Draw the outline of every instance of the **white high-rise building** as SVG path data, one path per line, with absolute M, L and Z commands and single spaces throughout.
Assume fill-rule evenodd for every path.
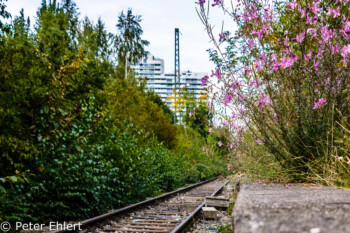
M 139 63 L 133 66 L 137 74 L 142 78 L 146 78 L 147 82 L 147 89 L 152 90 L 160 96 L 165 103 L 172 109 L 173 100 L 167 101 L 166 102 L 167 98 L 174 95 L 173 89 L 175 89 L 174 73 L 164 73 L 164 60 L 162 59 L 156 58 L 152 55 L 148 55 L 146 59 L 141 59 Z M 180 84 L 176 89 L 187 87 L 189 92 L 194 92 L 195 98 L 198 99 L 203 93 L 204 89 L 207 85 L 201 86 L 201 79 L 207 74 L 202 72 L 201 73 L 188 71 L 181 71 L 180 74 Z
M 146 78 L 150 77 L 154 77 L 159 76 L 164 74 L 164 60 L 159 58 L 155 58 L 153 55 L 149 54 L 148 56 L 140 60 L 136 65 L 132 66 L 136 72 L 140 77 L 146 77 Z

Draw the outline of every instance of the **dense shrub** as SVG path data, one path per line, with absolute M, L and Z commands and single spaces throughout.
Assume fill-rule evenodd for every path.
M 227 8 L 223 1 L 215 1 L 211 4 L 200 1 L 199 12 L 210 37 L 214 42 L 216 50 L 210 50 L 210 57 L 217 65 L 211 77 L 203 77 L 202 82 L 211 82 L 213 101 L 228 110 L 222 121 L 223 127 L 230 130 L 228 148 L 234 148 L 239 153 L 248 153 L 250 144 L 246 140 L 256 140 L 255 146 L 263 145 L 281 166 L 297 179 L 304 179 L 308 177 L 326 177 L 327 167 L 340 158 L 350 161 L 337 141 L 344 136 L 345 129 L 339 125 L 342 120 L 348 121 L 349 109 L 349 81 L 348 74 L 350 26 L 349 17 L 349 1 L 321 1 L 308 0 L 278 1 L 242 0 L 234 3 Z M 220 9 L 232 18 L 237 30 L 233 32 L 223 30 L 217 37 L 209 22 L 207 7 Z M 341 179 L 349 179 L 344 175 Z M 340 174 L 341 170 L 334 171 Z
M 59 3 L 55 1 L 43 2 L 39 10 L 34 32 L 30 29 L 29 20 L 25 19 L 23 11 L 13 20 L 12 24 L 0 24 L 0 179 L 0 220 L 42 222 L 46 221 L 79 220 L 176 188 L 190 182 L 196 182 L 222 173 L 221 154 L 207 161 L 206 154 L 200 151 L 205 142 L 197 132 L 185 132 L 181 126 L 172 124 L 172 114 L 159 97 L 145 91 L 144 84 L 135 78 L 135 73 L 130 69 L 126 80 L 122 62 L 116 64 L 112 57 L 118 54 L 115 48 L 122 35 L 116 41 L 114 35 L 107 33 L 101 19 L 94 25 L 87 18 L 79 22 L 75 4 L 67 0 Z M 182 141 L 180 137 L 195 141 L 187 150 L 180 149 Z M 8 17 L 4 2 L 0 0 L 0 17 Z M 134 56 L 130 62 L 138 56 L 135 49 Z

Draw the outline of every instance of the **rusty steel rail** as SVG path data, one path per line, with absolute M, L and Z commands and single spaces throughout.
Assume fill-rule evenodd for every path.
M 196 215 L 197 215 L 205 204 L 205 201 L 199 205 L 189 216 L 185 219 L 175 228 L 170 232 L 173 233 L 178 233 L 184 231 L 187 226 L 188 226 L 195 216 Z M 227 181 L 214 192 L 211 195 L 211 197 L 213 197 L 222 190 L 229 181 Z
M 99 221 L 108 219 L 109 217 L 113 217 L 139 207 L 147 205 L 159 200 L 170 197 L 175 194 L 184 192 L 204 184 L 208 183 L 217 179 L 219 178 L 215 176 L 215 178 L 187 186 L 161 195 L 156 197 L 139 202 L 107 213 L 85 220 L 81 222 L 80 223 L 81 228 L 83 229 L 90 225 Z M 65 230 L 59 230 L 57 231 L 53 231 L 53 233 L 60 233 L 69 232 L 71 231 Z

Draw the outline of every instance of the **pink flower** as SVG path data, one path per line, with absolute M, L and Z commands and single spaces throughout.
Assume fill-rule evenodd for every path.
M 296 36 L 296 40 L 298 43 L 302 43 L 302 41 L 303 41 L 305 37 L 303 33 L 300 33 L 300 34 Z
M 225 96 L 225 101 L 224 99 L 225 103 L 225 107 L 231 102 L 232 98 L 232 97 L 230 94 Z
M 313 37 L 317 36 L 317 32 L 316 29 L 312 28 L 308 28 L 310 29 L 307 29 L 307 33 L 310 34 L 311 37 Z
M 263 70 L 263 68 L 260 62 L 261 61 L 256 60 L 256 66 L 261 73 Z
M 324 52 L 324 50 L 322 49 L 320 49 L 317 54 L 316 57 L 320 57 L 324 58 L 323 54 Z
M 201 149 L 204 151 L 206 151 L 206 148 L 204 147 Z
M 279 65 L 283 68 L 285 69 L 293 65 L 294 64 L 294 60 L 289 57 L 282 57 L 280 60 L 280 61 Z
M 265 11 L 264 18 L 264 20 L 266 20 L 270 18 L 270 17 L 267 11 Z M 265 10 L 265 9 L 264 8 L 264 10 Z
M 237 89 L 235 88 L 239 88 L 241 86 L 241 82 L 237 80 L 234 80 L 234 82 L 231 86 L 232 88 L 232 92 L 233 92 Z
M 248 40 L 248 47 L 252 49 L 255 47 L 254 41 L 252 40 Z
M 223 144 L 220 140 L 218 143 L 218 144 L 220 148 Z
M 203 86 L 207 83 L 207 81 L 209 78 L 208 74 L 207 76 L 206 74 L 201 80 L 202 84 L 200 85 Z
M 330 16 L 333 15 L 333 18 L 336 18 L 340 16 L 340 7 L 336 8 L 338 9 L 334 9 L 330 7 L 329 8 L 329 9 L 326 15 Z
M 259 59 L 264 60 L 265 60 L 266 56 L 264 52 L 259 58 Z
M 332 31 L 332 29 L 329 29 L 328 31 L 328 26 L 323 26 L 325 27 L 321 27 L 321 31 L 322 39 L 325 43 L 326 42 L 332 38 L 333 38 L 334 34 Z
M 313 6 L 311 8 L 314 14 L 317 15 L 318 11 L 320 11 L 320 8 L 318 6 L 320 2 L 319 1 L 315 1 L 314 3 L 313 1 Z
M 328 16 L 331 16 L 333 13 L 333 8 L 329 7 L 328 10 L 329 11 L 325 14 Z
M 221 72 L 219 68 L 217 68 L 215 73 L 212 71 L 211 77 L 216 76 L 219 80 L 220 78 L 223 74 Z
M 293 57 L 294 62 L 296 62 L 300 59 L 299 58 L 296 54 L 294 58 Z
M 335 46 L 331 45 L 332 55 L 334 55 L 339 52 L 339 47 L 337 43 Z
M 346 24 L 344 26 L 343 30 L 345 33 L 349 33 L 350 31 L 350 22 L 346 22 Z
M 199 4 L 202 6 L 205 2 L 205 0 L 199 0 Z
M 235 116 L 236 116 L 234 112 L 232 112 L 232 114 L 231 118 L 235 118 Z
M 267 12 L 270 10 L 270 4 L 268 4 L 268 6 L 264 8 L 264 11 Z
M 295 9 L 297 6 L 297 4 L 295 0 L 291 2 L 286 5 L 288 7 L 292 9 Z
M 271 56 L 271 60 L 277 62 L 278 57 L 277 54 L 272 54 Z
M 242 108 L 240 108 L 239 111 L 240 115 L 242 115 L 243 116 L 246 112 L 246 110 Z
M 345 60 L 346 56 L 350 53 L 350 44 L 346 45 L 345 45 L 342 50 L 341 53 L 341 54 L 344 58 Z
M 309 51 L 306 55 L 305 59 L 307 60 L 311 59 L 313 53 L 312 52 L 310 48 Z
M 209 133 L 213 133 L 213 129 L 211 128 L 209 128 Z
M 273 63 L 273 66 L 274 70 L 278 70 L 280 66 L 278 63 Z
M 306 24 L 312 24 L 312 21 L 313 17 L 309 16 L 307 16 L 306 20 Z
M 340 15 L 340 7 L 336 7 L 338 8 L 334 10 L 333 13 L 333 18 L 339 17 Z
M 214 4 L 213 2 L 212 6 L 213 7 L 220 4 L 220 0 L 214 0 Z
M 326 104 L 326 100 L 322 98 L 317 101 L 317 99 L 314 99 L 314 105 L 313 109 L 318 109 L 322 107 Z
M 244 21 L 247 22 L 250 20 L 249 17 L 248 13 L 245 9 L 245 11 L 243 15 Z
M 270 32 L 268 32 L 268 28 L 264 23 L 262 27 L 262 32 L 263 32 L 267 34 Z
M 244 95 L 240 93 L 237 93 L 238 99 L 240 101 L 243 103 L 244 99 Z
M 249 83 L 249 85 L 250 83 L 249 88 L 258 87 L 259 87 L 260 84 L 259 79 L 260 78 L 255 78 L 257 79 L 250 80 Z
M 269 97 L 270 96 L 265 95 L 261 93 L 260 96 L 260 100 L 255 103 L 258 105 L 258 109 L 260 110 L 266 106 L 266 105 L 271 103 L 271 101 Z
M 189 112 L 189 117 L 192 117 L 192 112 Z
M 318 71 L 319 62 L 315 62 L 317 61 L 314 59 L 313 64 L 314 69 L 317 71 Z
M 255 19 L 258 18 L 257 12 L 256 9 L 253 10 L 253 11 L 251 12 L 251 15 L 250 15 L 252 19 Z M 254 7 L 255 8 L 255 7 Z
M 231 169 L 231 164 L 228 164 L 227 166 L 227 170 L 230 171 Z

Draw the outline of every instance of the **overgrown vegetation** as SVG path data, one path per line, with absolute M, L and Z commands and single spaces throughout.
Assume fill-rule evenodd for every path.
M 227 224 L 229 225 L 223 225 L 219 226 L 216 232 L 219 233 L 230 233 L 232 232 L 232 228 L 231 224 Z
M 51 220 L 58 221 L 84 219 L 150 196 L 176 188 L 190 182 L 195 182 L 215 176 L 223 171 L 223 151 L 213 149 L 210 153 L 201 150 L 209 144 L 214 148 L 217 144 L 214 137 L 209 140 L 196 128 L 185 128 L 179 125 L 174 125 L 172 113 L 156 94 L 145 91 L 144 84 L 136 79 L 133 70 L 129 69 L 125 80 L 125 64 L 130 64 L 146 53 L 144 49 L 146 41 L 140 41 L 142 31 L 139 25 L 140 17 L 132 15 L 131 9 L 126 15 L 120 14 L 118 25 L 124 30 L 118 32 L 117 36 L 107 32 L 101 19 L 95 24 L 87 18 L 79 22 L 75 5 L 71 0 L 57 1 L 43 1 L 37 13 L 37 20 L 33 31 L 23 11 L 8 24 L 2 19 L 9 17 L 4 1 L 0 0 L 0 84 L 0 220 L 4 221 L 43 222 Z M 131 52 L 129 47 L 120 44 L 131 38 L 136 42 Z M 125 21 L 132 18 L 130 33 L 125 38 Z M 117 60 L 125 57 L 129 59 L 129 63 Z
M 350 42 L 349 1 L 296 0 L 288 1 L 267 1 L 261 0 L 224 2 L 218 0 L 210 1 L 200 0 L 198 12 L 216 49 L 209 51 L 211 59 L 217 66 L 210 77 L 206 76 L 202 80 L 203 84 L 210 81 L 213 99 L 210 106 L 223 109 L 220 121 L 222 129 L 218 134 L 224 135 L 228 141 L 222 145 L 233 151 L 235 167 L 256 176 L 279 179 L 283 176 L 294 181 L 319 181 L 326 184 L 349 186 L 350 166 L 348 117 L 349 117 L 349 75 Z M 210 24 L 208 12 L 213 10 L 220 10 L 232 19 L 236 27 L 234 32 L 222 30 L 215 35 L 214 27 Z

